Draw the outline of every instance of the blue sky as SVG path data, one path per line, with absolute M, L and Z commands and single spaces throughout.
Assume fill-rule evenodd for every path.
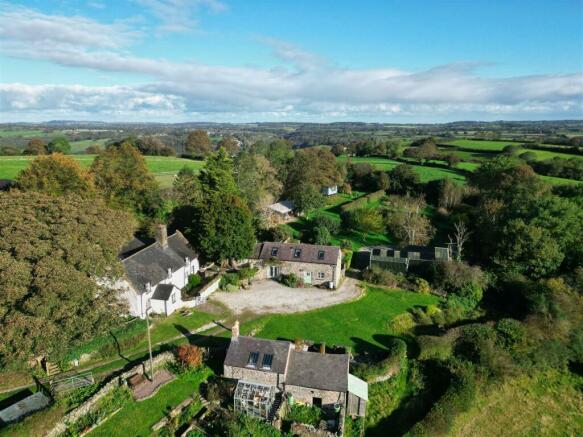
M 168 0 L 90 1 L 0 1 L 0 117 L 2 121 L 38 121 L 54 119 L 75 119 L 117 121 L 332 121 L 435 122 L 472 119 L 489 120 L 583 118 L 583 0 L 529 1 L 339 1 Z

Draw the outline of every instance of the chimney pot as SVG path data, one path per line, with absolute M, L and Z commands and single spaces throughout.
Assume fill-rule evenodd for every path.
M 158 224 L 156 228 L 156 241 L 163 247 L 167 247 L 168 242 L 167 241 L 167 228 L 165 224 Z
M 294 343 L 295 345 L 295 350 L 298 351 L 302 351 L 303 345 L 303 341 L 300 339 L 296 339 Z
M 240 330 L 240 325 L 238 320 L 237 319 L 231 329 L 232 335 L 232 340 L 237 340 L 239 336 Z
M 322 342 L 320 345 L 320 353 L 322 354 L 326 354 L 326 346 L 325 342 Z

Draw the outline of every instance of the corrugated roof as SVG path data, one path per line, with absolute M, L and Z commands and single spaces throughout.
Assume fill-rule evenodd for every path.
M 164 248 L 157 242 L 150 245 L 128 257 L 122 260 L 125 270 L 127 278 L 139 294 L 146 292 L 146 284 L 149 283 L 153 286 L 159 283 L 168 277 L 168 268 L 173 272 L 181 268 L 185 265 L 185 258 L 195 259 L 197 256 L 196 252 L 190 248 L 186 239 L 181 233 L 177 231 L 167 239 L 168 245 Z
M 340 248 L 336 246 L 313 245 L 300 243 L 295 244 L 272 242 L 263 242 L 256 245 L 253 256 L 254 259 L 265 259 L 263 260 L 276 259 L 282 261 L 301 262 L 319 264 L 336 265 L 341 256 Z M 297 250 L 299 250 L 299 257 L 294 256 Z
M 285 200 L 273 204 L 269 206 L 270 209 L 278 213 L 282 214 L 286 214 L 290 213 L 294 210 L 295 206 L 293 202 L 289 200 Z
M 368 384 L 364 381 L 351 374 L 348 374 L 348 391 L 352 393 L 362 399 L 368 401 Z
M 349 354 L 323 354 L 315 352 L 310 352 L 298 351 L 292 350 L 290 357 L 288 371 L 286 378 L 286 384 L 312 388 L 326 390 L 344 392 L 348 390 Z

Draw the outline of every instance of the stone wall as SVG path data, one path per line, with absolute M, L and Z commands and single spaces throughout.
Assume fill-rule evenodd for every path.
M 313 405 L 313 398 L 322 398 L 322 406 L 331 405 L 338 403 L 343 406 L 345 405 L 345 400 L 346 396 L 344 392 L 330 391 L 285 384 L 285 391 L 293 396 L 296 401 L 310 405 Z
M 322 264 L 295 262 L 282 262 L 276 265 L 281 268 L 281 274 L 287 275 L 293 272 L 298 278 L 305 279 L 304 272 L 311 272 L 312 276 L 312 285 L 326 285 L 330 282 L 333 282 L 335 287 L 338 285 L 340 275 L 341 275 L 340 267 Z M 259 269 L 256 279 L 263 279 L 270 278 L 270 265 L 267 263 L 259 263 L 257 266 Z M 323 273 L 323 278 L 318 277 L 319 273 Z
M 83 416 L 90 412 L 102 398 L 114 389 L 124 384 L 127 379 L 133 375 L 138 374 L 143 374 L 149 367 L 149 360 L 147 360 L 120 374 L 115 376 L 109 381 L 96 393 L 84 403 L 64 416 L 61 421 L 54 426 L 53 429 L 46 433 L 45 436 L 50 437 L 56 437 L 66 431 L 67 424 L 71 424 L 76 422 Z M 153 366 L 155 370 L 175 360 L 174 354 L 170 352 L 164 352 L 153 357 Z
M 227 378 L 242 380 L 249 382 L 271 385 L 278 387 L 284 379 L 284 375 L 271 372 L 263 372 L 255 369 L 234 367 L 224 365 L 224 376 Z

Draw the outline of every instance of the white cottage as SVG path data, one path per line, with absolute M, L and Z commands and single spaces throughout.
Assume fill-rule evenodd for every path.
M 129 304 L 129 311 L 131 315 L 142 318 L 146 317 L 146 309 L 150 303 L 152 312 L 160 314 L 169 315 L 183 305 L 181 291 L 186 284 L 190 274 L 198 273 L 199 267 L 198 255 L 189 245 L 185 237 L 178 230 L 172 236 L 167 236 L 167 230 L 165 225 L 160 225 L 157 229 L 155 242 L 147 246 L 135 239 L 127 246 L 121 256 L 125 271 L 125 276 L 121 283 L 121 288 Z

